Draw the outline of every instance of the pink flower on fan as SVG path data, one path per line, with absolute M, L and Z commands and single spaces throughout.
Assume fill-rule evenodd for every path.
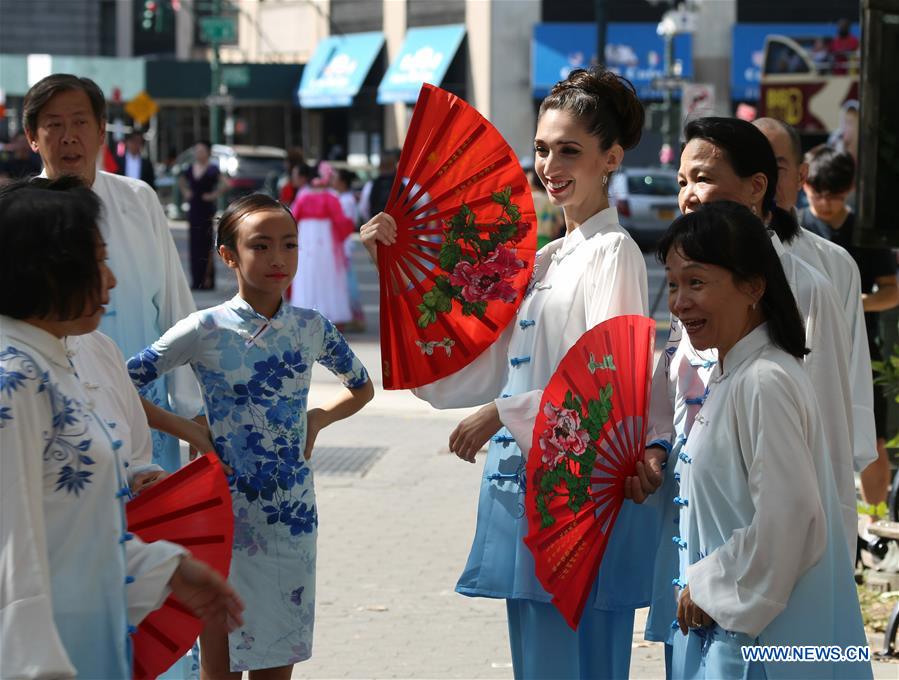
M 544 408 L 544 413 L 547 418 L 546 428 L 540 437 L 539 444 L 543 452 L 542 457 L 542 462 L 551 468 L 555 468 L 568 454 L 579 455 L 584 452 L 589 441 L 589 435 L 587 431 L 582 429 L 580 416 L 576 411 L 562 407 L 558 408 L 551 403 L 547 402 Z
M 462 286 L 461 294 L 465 301 L 472 302 L 495 300 L 514 302 L 517 291 L 507 282 L 524 266 L 524 262 L 516 258 L 512 252 L 499 245 L 495 252 L 486 260 L 477 264 L 461 261 L 457 263 L 450 276 L 450 282 L 455 286 Z

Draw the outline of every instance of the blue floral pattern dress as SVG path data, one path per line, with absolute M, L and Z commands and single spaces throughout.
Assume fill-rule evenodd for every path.
M 235 471 L 230 482 L 235 525 L 230 580 L 246 604 L 244 626 L 229 635 L 231 671 L 276 667 L 306 660 L 311 656 L 314 612 L 316 541 L 318 520 L 311 469 L 304 458 L 307 401 L 313 363 L 317 361 L 341 378 L 347 388 L 359 388 L 369 379 L 366 371 L 335 326 L 318 312 L 285 305 L 270 319 L 259 314 L 238 295 L 226 303 L 188 316 L 127 363 L 132 378 L 139 387 L 180 365 L 190 364 L 200 382 L 217 453 Z

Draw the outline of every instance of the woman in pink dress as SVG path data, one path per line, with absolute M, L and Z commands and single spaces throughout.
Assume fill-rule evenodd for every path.
M 345 324 L 352 320 L 346 274 L 347 264 L 343 246 L 345 239 L 352 233 L 354 226 L 351 220 L 346 217 L 336 196 L 327 188 L 329 177 L 320 177 L 315 168 L 304 166 L 300 171 L 308 180 L 307 186 L 299 192 L 290 208 L 299 225 L 299 256 L 298 269 L 292 285 L 290 297 L 291 304 L 297 307 L 315 309 L 335 324 Z M 330 175 L 330 167 L 325 167 L 325 173 Z

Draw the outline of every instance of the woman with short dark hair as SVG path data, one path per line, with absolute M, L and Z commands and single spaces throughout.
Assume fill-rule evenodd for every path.
M 696 352 L 718 351 L 707 394 L 673 470 L 679 486 L 675 500 L 678 510 L 674 541 L 679 552 L 677 625 L 683 635 L 675 634 L 670 670 L 673 678 L 802 677 L 829 678 L 871 678 L 870 663 L 748 661 L 740 650 L 759 645 L 867 645 L 851 565 L 845 546 L 840 500 L 836 491 L 814 387 L 800 361 L 808 352 L 802 320 L 778 256 L 759 219 L 744 205 L 715 201 L 677 219 L 660 242 L 657 256 L 665 264 L 671 313 L 680 320 Z
M 129 496 L 129 452 L 122 439 L 129 423 L 119 428 L 92 395 L 71 361 L 64 339 L 95 332 L 116 281 L 106 264 L 106 249 L 98 227 L 101 203 L 95 193 L 70 176 L 53 182 L 41 180 L 11 184 L 0 189 L 0 486 L 0 546 L 4 546 L 0 569 L 0 677 L 131 678 L 130 632 L 145 615 L 163 603 L 169 589 L 203 620 L 224 621 L 226 612 L 239 619 L 242 607 L 231 588 L 210 568 L 190 558 L 181 547 L 162 541 L 147 545 L 126 531 L 124 504 Z

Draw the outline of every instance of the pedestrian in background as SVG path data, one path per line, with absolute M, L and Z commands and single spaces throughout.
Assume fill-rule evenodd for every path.
M 347 279 L 347 259 L 344 248 L 344 243 L 354 230 L 354 224 L 344 213 L 339 200 L 329 188 L 332 172 L 330 165 L 323 162 L 318 170 L 310 166 L 302 166 L 301 172 L 308 182 L 306 188 L 300 192 L 291 207 L 291 212 L 298 223 L 299 262 L 290 294 L 291 303 L 297 307 L 316 309 L 335 324 L 344 325 L 352 320 Z
M 215 272 L 213 257 L 214 242 L 212 221 L 216 212 L 218 199 L 226 191 L 227 186 L 217 165 L 211 161 L 211 143 L 204 139 L 194 144 L 194 160 L 182 173 L 178 183 L 182 194 L 188 202 L 189 248 L 192 283 L 191 287 L 195 290 L 208 290 L 214 288 Z
M 639 143 L 645 112 L 630 82 L 605 69 L 577 70 L 556 85 L 541 104 L 534 143 L 536 171 L 554 204 L 563 210 L 567 234 L 541 249 L 535 262 L 530 294 L 525 297 L 515 318 L 492 346 L 459 372 L 413 391 L 440 409 L 488 404 L 461 422 L 450 436 L 449 447 L 459 458 L 473 463 L 478 450 L 491 439 L 481 479 L 477 528 L 468 561 L 455 590 L 469 597 L 505 598 L 515 677 L 624 678 L 629 672 L 635 607 L 643 606 L 651 594 L 652 537 L 659 535 L 655 510 L 626 502 L 618 517 L 577 631 L 571 629 L 536 577 L 533 557 L 522 539 L 529 532 L 524 507 L 525 453 L 530 449 L 535 419 L 544 389 L 560 360 L 585 331 L 613 316 L 648 313 L 646 264 L 638 246 L 618 222 L 617 211 L 608 202 L 609 176 L 621 166 L 625 151 Z M 362 227 L 362 239 L 368 248 L 389 247 L 397 232 L 394 220 L 384 212 Z
M 190 365 L 200 380 L 217 454 L 235 473 L 230 479 L 235 531 L 229 580 L 248 603 L 243 627 L 230 633 L 222 627 L 206 629 L 201 636 L 202 677 L 206 679 L 241 678 L 241 671 L 265 671 L 264 678 L 283 680 L 290 678 L 293 664 L 308 659 L 312 654 L 318 514 L 309 460 L 318 434 L 323 428 L 352 415 L 374 396 L 367 372 L 332 323 L 319 312 L 290 306 L 282 297 L 297 270 L 297 225 L 287 209 L 277 199 L 254 193 L 231 204 L 218 223 L 219 254 L 236 276 L 239 290 L 233 299 L 181 320 L 150 347 L 131 358 L 127 364 L 133 380 L 140 386 L 179 366 Z M 322 408 L 306 408 L 314 362 L 324 365 L 348 388 Z
M 143 156 L 144 141 L 143 134 L 139 131 L 132 131 L 125 136 L 125 151 L 123 155 L 116 157 L 118 174 L 141 180 L 147 183 L 155 191 L 155 173 L 152 162 Z
M 347 329 L 356 332 L 364 332 L 366 323 L 357 277 L 352 264 L 353 252 L 358 242 L 352 237 L 344 240 L 344 248 L 346 259 L 347 282 L 352 318 L 351 324 Z M 352 188 L 357 179 L 356 174 L 349 169 L 340 169 L 332 176 L 332 187 L 337 195 L 344 213 L 352 222 L 354 230 L 359 228 L 359 214 L 358 203 L 355 192 Z
M 856 227 L 856 215 L 847 204 L 847 198 L 854 188 L 855 164 L 851 155 L 821 144 L 806 154 L 805 161 L 808 165 L 808 173 L 803 188 L 810 204 L 800 212 L 799 218 L 803 225 L 845 248 L 857 263 L 861 278 L 861 294 L 870 358 L 877 361 L 890 354 L 891 348 L 882 349 L 879 334 L 879 313 L 899 306 L 899 290 L 896 279 L 896 257 L 889 248 L 862 248 L 853 244 L 853 234 Z M 861 489 L 863 501 L 875 507 L 887 499 L 891 476 L 886 441 L 889 435 L 887 431 L 887 402 L 881 385 L 873 385 L 877 459 L 861 471 Z

